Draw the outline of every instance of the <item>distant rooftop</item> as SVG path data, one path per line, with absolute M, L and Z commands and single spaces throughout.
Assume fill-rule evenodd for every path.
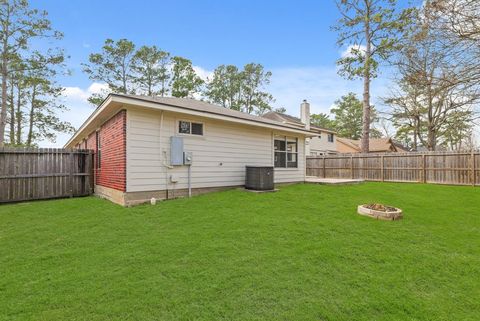
M 379 152 L 390 151 L 394 148 L 394 151 L 407 151 L 409 150 L 399 144 L 394 142 L 391 138 L 369 138 L 369 152 Z M 361 141 L 359 140 L 348 139 L 348 138 L 337 137 L 337 141 L 342 143 L 358 151 L 361 151 Z
M 300 118 L 286 114 L 281 113 L 274 111 L 270 111 L 262 115 L 262 117 L 280 122 L 287 124 L 290 124 L 299 127 L 304 127 L 304 125 L 301 121 Z M 333 130 L 319 127 L 311 123 L 310 126 L 310 130 L 313 131 L 321 132 L 336 133 Z

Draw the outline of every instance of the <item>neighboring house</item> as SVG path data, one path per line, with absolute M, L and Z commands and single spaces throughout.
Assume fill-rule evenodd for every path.
M 191 189 L 195 194 L 237 186 L 243 186 L 245 182 L 245 165 L 274 166 L 275 183 L 303 182 L 305 178 L 305 139 L 316 134 L 303 128 L 213 105 L 205 102 L 189 99 L 110 94 L 85 122 L 67 143 L 65 147 L 72 148 L 86 148 L 95 150 L 95 193 L 123 205 L 139 204 L 153 198 L 166 199 L 187 194 L 190 180 Z M 191 166 L 182 165 L 191 161 Z
M 392 142 L 395 147 L 398 153 L 399 152 L 407 152 L 412 151 L 410 150 L 406 147 L 399 143 L 399 142 L 392 140 Z
M 306 140 L 306 156 L 313 156 L 335 154 L 337 153 L 336 149 L 336 134 L 334 131 L 326 129 L 310 124 L 310 104 L 304 99 L 300 109 L 300 118 L 277 112 L 271 111 L 263 115 L 262 117 L 277 121 L 291 126 L 295 126 L 301 128 L 306 128 L 317 135 Z
M 397 143 L 396 143 L 390 138 L 370 138 L 369 143 L 369 152 L 373 153 L 396 152 L 407 152 L 408 150 Z M 337 153 L 361 153 L 361 140 L 356 140 L 338 137 L 336 140 L 337 142 Z

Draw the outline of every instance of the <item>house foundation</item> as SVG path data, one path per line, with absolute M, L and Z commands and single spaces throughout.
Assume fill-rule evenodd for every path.
M 124 206 L 132 206 L 150 202 L 151 198 L 154 198 L 158 200 L 165 200 L 179 198 L 188 197 L 188 189 L 175 189 L 152 191 L 130 192 L 124 192 L 103 186 L 95 185 L 95 195 L 102 198 L 109 200 L 114 203 Z M 244 186 L 226 186 L 224 187 L 216 187 L 194 188 L 191 189 L 192 196 L 238 188 Z

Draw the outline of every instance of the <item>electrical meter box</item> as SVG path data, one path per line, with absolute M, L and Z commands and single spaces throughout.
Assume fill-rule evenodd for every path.
M 193 153 L 191 152 L 184 152 L 184 165 L 191 165 L 193 160 Z
M 173 136 L 172 135 L 170 143 L 171 141 L 170 152 L 171 152 L 170 159 L 170 164 L 173 165 L 183 165 L 184 163 L 184 144 L 183 137 L 179 137 Z

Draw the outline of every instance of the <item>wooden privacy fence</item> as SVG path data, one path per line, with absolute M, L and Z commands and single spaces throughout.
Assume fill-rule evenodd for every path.
M 474 186 L 480 184 L 480 151 L 470 152 L 420 152 L 398 153 L 366 154 L 345 154 L 311 157 L 307 157 L 307 176 L 314 176 L 326 178 L 335 178 L 362 179 L 372 181 L 411 182 L 416 182 Z
M 89 150 L 76 150 L 45 148 L 20 148 L 0 147 L 0 203 L 55 198 L 83 196 L 90 195 L 93 191 L 93 152 Z

